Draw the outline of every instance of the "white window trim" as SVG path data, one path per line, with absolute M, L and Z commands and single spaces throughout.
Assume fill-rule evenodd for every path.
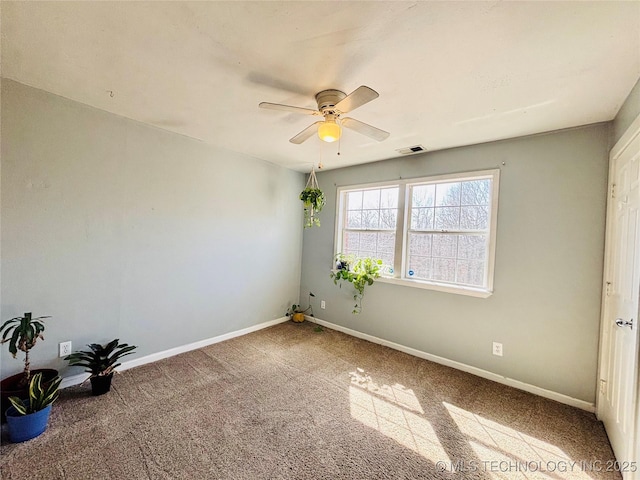
M 344 219 L 344 206 L 342 200 L 343 193 L 350 191 L 382 188 L 392 186 L 399 186 L 397 226 L 402 225 L 402 229 L 396 228 L 396 243 L 395 258 L 400 259 L 401 269 L 394 271 L 394 277 L 387 276 L 381 277 L 376 281 L 386 283 L 483 298 L 487 298 L 492 295 L 495 269 L 495 259 L 499 194 L 499 185 L 500 169 L 494 169 L 412 178 L 403 178 L 396 180 L 355 185 L 338 186 L 337 191 L 335 221 L 334 254 L 339 253 L 342 245 L 342 226 Z M 409 219 L 407 214 L 410 206 L 409 191 L 408 185 L 420 183 L 438 183 L 448 180 L 457 180 L 461 181 L 477 179 L 483 177 L 492 177 L 491 205 L 488 252 L 486 275 L 486 287 L 479 288 L 468 286 L 407 278 L 403 276 L 406 269 L 406 252 L 408 237 Z

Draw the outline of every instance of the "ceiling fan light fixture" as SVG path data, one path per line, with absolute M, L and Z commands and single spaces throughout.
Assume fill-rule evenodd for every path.
M 330 143 L 341 139 L 342 127 L 355 131 L 377 141 L 382 141 L 389 137 L 390 133 L 352 118 L 341 116 L 377 98 L 380 95 L 369 87 L 362 85 L 348 95 L 339 90 L 332 89 L 320 91 L 315 97 L 318 106 L 317 110 L 281 104 L 266 102 L 259 103 L 260 108 L 290 112 L 324 117 L 324 120 L 320 120 L 310 125 L 289 140 L 292 144 L 301 144 L 313 136 L 317 132 L 318 136 L 322 141 Z
M 340 126 L 336 121 L 334 115 L 327 115 L 325 121 L 321 123 L 318 127 L 318 135 L 320 139 L 324 141 L 329 143 L 337 141 L 341 136 L 342 130 Z

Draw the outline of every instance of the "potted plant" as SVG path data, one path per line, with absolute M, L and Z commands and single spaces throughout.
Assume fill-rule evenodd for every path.
M 317 182 L 314 169 L 312 169 L 305 188 L 300 194 L 299 198 L 304 203 L 305 228 L 316 226 L 320 226 L 320 221 L 316 214 L 321 212 L 325 204 L 325 197 Z
M 95 396 L 104 394 L 110 391 L 111 382 L 116 368 L 122 364 L 117 361 L 122 357 L 133 353 L 136 346 L 125 344 L 119 344 L 119 339 L 116 339 L 104 345 L 96 344 L 89 344 L 90 351 L 83 351 L 75 352 L 65 358 L 69 363 L 70 366 L 79 366 L 86 367 L 86 372 L 91 373 L 88 378 L 91 382 L 92 388 L 92 394 Z
M 296 304 L 292 304 L 287 311 L 285 315 L 291 317 L 292 321 L 298 323 L 302 323 L 305 319 L 305 314 L 311 307 L 306 308 L 308 309 L 302 309 L 300 305 Z
M 6 412 L 10 440 L 15 443 L 27 441 L 38 436 L 44 432 L 47 428 L 52 405 L 58 397 L 58 391 L 62 378 L 57 376 L 47 385 L 43 385 L 43 377 L 42 373 L 36 373 L 31 378 L 28 389 L 28 398 L 23 400 L 17 397 L 11 396 L 9 400 L 12 405 Z
M 292 321 L 299 323 L 303 322 L 305 319 L 305 313 L 311 310 L 311 316 L 313 316 L 313 311 L 311 303 L 311 298 L 316 296 L 311 292 L 309 292 L 309 305 L 306 309 L 302 309 L 301 305 L 297 304 L 292 304 L 287 310 L 285 314 L 286 316 L 291 317 Z
M 320 221 L 316 214 L 321 212 L 325 204 L 325 197 L 323 192 L 318 188 L 312 188 L 308 187 L 303 190 L 300 195 L 300 200 L 302 200 L 304 204 L 305 223 L 303 227 L 307 228 L 315 226 L 320 226 Z
M 30 351 L 36 344 L 38 339 L 44 340 L 43 333 L 45 329 L 43 321 L 51 316 L 33 317 L 31 312 L 27 312 L 21 317 L 16 317 L 6 321 L 0 327 L 0 333 L 2 337 L 0 344 L 9 343 L 9 351 L 15 359 L 19 350 L 25 353 L 24 368 L 23 372 L 4 379 L 0 383 L 0 410 L 2 414 L 2 421 L 5 421 L 5 411 L 8 406 L 7 399 L 11 396 L 26 398 L 32 374 L 41 373 L 44 385 L 48 385 L 59 375 L 56 369 L 44 369 L 30 370 Z
M 355 263 L 355 257 L 352 255 L 347 255 L 340 253 L 335 256 L 336 262 L 336 270 L 350 270 L 351 263 Z
M 352 264 L 350 259 L 347 264 L 348 268 L 343 268 L 331 272 L 330 276 L 333 280 L 335 284 L 341 286 L 342 281 L 350 282 L 356 290 L 354 297 L 355 303 L 352 313 L 359 314 L 362 310 L 362 303 L 365 287 L 374 283 L 375 279 L 379 278 L 382 267 L 382 260 L 368 257 L 357 258 Z M 339 254 L 338 259 L 347 259 L 349 257 Z

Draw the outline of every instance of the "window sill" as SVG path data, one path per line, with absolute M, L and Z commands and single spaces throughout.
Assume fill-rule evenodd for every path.
M 382 276 L 375 280 L 377 282 L 393 284 L 397 285 L 438 291 L 481 298 L 487 298 L 493 295 L 493 291 L 477 288 L 458 286 L 418 280 L 413 280 Z M 338 269 L 331 269 L 331 272 L 336 273 Z
M 478 298 L 489 298 L 493 293 L 492 291 L 476 288 L 450 285 L 424 281 L 404 279 L 391 277 L 380 277 L 375 282 L 379 282 L 392 284 L 416 288 L 419 288 L 444 292 L 475 297 Z

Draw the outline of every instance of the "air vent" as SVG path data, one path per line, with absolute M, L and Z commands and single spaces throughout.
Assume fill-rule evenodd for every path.
M 395 150 L 398 152 L 403 155 L 408 155 L 427 151 L 425 147 L 421 145 L 414 145 L 416 146 L 407 147 Z

